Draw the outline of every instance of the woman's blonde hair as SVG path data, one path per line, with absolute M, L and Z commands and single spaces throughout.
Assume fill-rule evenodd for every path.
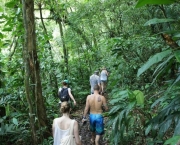
M 65 101 L 61 103 L 60 111 L 63 113 L 69 113 L 70 109 L 70 104 L 66 101 Z

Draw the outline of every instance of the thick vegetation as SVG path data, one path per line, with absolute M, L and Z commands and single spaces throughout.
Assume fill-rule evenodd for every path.
M 0 8 L 0 75 L 0 141 L 2 145 L 11 144 L 52 144 L 51 129 L 52 120 L 59 115 L 57 107 L 58 103 L 57 91 L 63 79 L 68 79 L 74 95 L 79 105 L 84 104 L 86 97 L 89 93 L 89 77 L 95 70 L 105 66 L 110 73 L 108 80 L 108 99 L 110 108 L 109 112 L 103 113 L 107 117 L 106 132 L 105 137 L 111 144 L 115 145 L 119 144 L 124 145 L 132 144 L 136 145 L 177 144 L 180 138 L 180 120 L 179 116 L 180 106 L 179 90 L 180 70 L 180 27 L 179 23 L 180 19 L 180 3 L 175 0 L 133 0 L 64 0 L 60 1 L 54 0 L 24 0 L 20 1 L 16 0 L 0 0 L 2 4 Z

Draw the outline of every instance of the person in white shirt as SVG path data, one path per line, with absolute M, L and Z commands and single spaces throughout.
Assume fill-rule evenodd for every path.
M 64 102 L 62 102 L 61 105 L 60 110 L 63 115 L 61 117 L 57 118 L 56 117 L 53 121 L 52 130 L 54 141 L 53 145 L 61 145 L 61 140 L 65 137 L 69 135 L 69 131 L 72 124 L 73 126 L 73 134 L 75 138 L 75 143 L 78 145 L 82 145 L 79 135 L 79 133 L 78 122 L 75 120 L 70 119 L 69 115 L 70 110 L 70 106 L 68 102 L 66 101 Z

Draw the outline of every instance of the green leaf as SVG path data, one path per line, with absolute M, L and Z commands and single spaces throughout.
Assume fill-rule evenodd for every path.
M 0 37 L 2 40 L 3 36 L 3 35 L 0 31 Z
M 9 102 L 5 108 L 6 108 L 6 116 L 9 116 L 10 114 L 10 107 Z
M 15 4 L 16 6 L 16 1 L 11 1 L 9 2 L 8 2 L 4 5 L 9 8 L 14 8 Z
M 135 7 L 138 8 L 143 6 L 147 4 L 170 4 L 176 1 L 174 0 L 139 0 L 136 5 Z
M 174 131 L 174 135 L 180 135 L 180 122 L 179 120 L 176 126 Z
M 180 62 L 180 50 L 178 50 L 174 52 L 174 54 L 176 58 L 177 61 Z
M 4 10 L 2 6 L 0 8 L 0 12 L 3 12 Z
M 12 31 L 12 28 L 10 27 L 6 27 L 8 28 L 5 28 L 1 31 Z
M 171 50 L 167 50 L 156 54 L 150 58 L 149 59 L 143 66 L 139 69 L 138 70 L 137 76 L 139 76 L 153 65 L 161 61 L 162 61 L 163 58 L 167 56 L 171 53 Z
M 180 75 L 179 75 L 170 87 L 171 89 L 172 87 L 173 86 L 180 81 Z
M 153 125 L 149 125 L 146 129 L 145 131 L 145 135 L 148 135 L 151 130 L 152 126 Z
M 160 133 L 160 134 L 164 135 L 164 134 L 169 128 L 172 122 L 172 118 L 168 118 L 170 119 L 164 121 L 161 126 L 159 131 Z
M 13 123 L 18 126 L 18 122 L 16 118 L 13 118 Z
M 161 19 L 156 18 L 152 19 L 148 21 L 144 24 L 144 26 L 148 26 L 152 24 L 164 23 L 168 22 L 177 21 L 174 19 Z
M 115 106 L 109 111 L 109 115 L 110 115 L 119 111 L 120 108 L 121 110 L 122 106 L 120 105 L 116 106 Z
M 133 92 L 136 97 L 137 103 L 143 105 L 144 103 L 144 96 L 143 92 L 140 91 L 140 90 L 137 90 L 133 91 Z
M 173 38 L 180 38 L 180 33 L 178 33 L 174 35 Z
M 0 21 L 0 24 L 4 23 L 6 21 Z
M 176 145 L 180 139 L 180 136 L 173 136 L 173 137 L 168 139 L 168 140 L 165 141 L 164 145 Z

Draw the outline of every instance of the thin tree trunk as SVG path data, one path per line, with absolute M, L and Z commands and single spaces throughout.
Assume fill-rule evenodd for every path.
M 64 58 L 65 66 L 67 70 L 66 71 L 68 74 L 69 76 L 69 72 L 68 61 L 68 51 L 65 44 L 64 40 L 64 36 L 63 31 L 61 20 L 59 20 L 57 21 L 59 25 L 60 33 L 61 38 L 63 47 Z
M 33 101 L 32 95 L 33 97 L 33 92 L 31 92 L 31 84 L 30 79 L 31 81 L 30 73 L 31 75 L 30 70 L 30 64 L 28 52 L 29 46 L 30 45 L 28 40 L 29 38 L 28 30 L 29 28 L 27 19 L 28 15 L 29 14 L 25 11 L 27 10 L 26 5 L 27 5 L 25 1 L 26 0 L 22 0 L 23 12 L 23 16 L 25 31 L 24 47 L 23 56 L 24 57 L 25 71 L 24 81 L 25 85 L 26 97 L 28 104 L 29 112 L 30 124 L 32 140 L 33 144 L 36 145 L 37 143 L 36 131 L 35 124 L 35 112 L 33 108 L 33 103 L 32 99 Z
M 24 25 L 25 29 L 24 52 L 25 72 L 25 84 L 26 96 L 28 104 L 29 110 L 30 124 L 32 131 L 32 135 L 33 143 L 37 145 L 37 140 L 35 124 L 35 118 L 37 114 L 38 122 L 38 128 L 36 129 L 40 129 L 47 126 L 48 125 L 45 107 L 44 103 L 44 99 L 42 95 L 42 89 L 40 75 L 40 71 L 39 64 L 37 56 L 36 45 L 35 25 L 34 18 L 34 1 L 32 0 L 22 0 L 23 18 Z M 33 110 L 34 106 L 36 108 Z M 35 104 L 35 106 L 32 105 Z

